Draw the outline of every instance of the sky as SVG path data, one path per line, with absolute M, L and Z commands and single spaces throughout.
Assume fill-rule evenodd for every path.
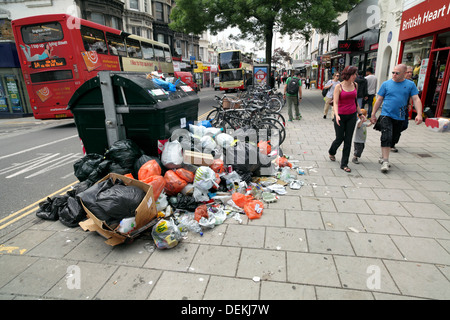
M 229 28 L 219 33 L 216 39 L 222 39 L 223 35 L 227 39 L 230 34 L 239 34 L 240 32 L 238 28 Z M 277 33 L 277 37 L 274 42 L 276 46 L 272 45 L 272 50 L 276 49 L 276 48 L 281 46 L 284 50 L 288 50 L 289 48 L 289 42 L 287 41 L 282 41 L 278 34 Z M 253 52 L 255 47 L 254 43 L 249 41 L 242 40 L 238 42 L 245 46 L 247 52 Z M 265 58 L 265 50 L 260 50 L 255 52 L 257 57 L 260 58 Z

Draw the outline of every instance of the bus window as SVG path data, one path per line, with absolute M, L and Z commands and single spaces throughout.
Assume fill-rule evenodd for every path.
M 109 49 L 111 55 L 127 56 L 126 51 L 126 50 L 124 41 L 122 37 L 118 35 L 110 33 L 106 33 L 106 36 Z
M 155 51 L 156 61 L 159 61 L 164 62 L 165 60 L 164 55 L 164 51 L 162 47 L 157 45 L 154 46 Z
M 170 63 L 172 62 L 172 58 L 170 53 L 170 49 L 165 47 L 164 49 L 165 55 L 165 62 Z
M 149 60 L 155 60 L 155 58 L 152 44 L 151 43 L 141 42 L 142 50 L 144 59 Z
M 142 57 L 142 53 L 140 45 L 140 43 L 138 40 L 127 38 L 127 48 L 128 56 L 131 58 L 137 58 L 141 59 Z
M 230 69 L 240 68 L 241 57 L 240 52 L 241 51 L 232 51 L 228 52 L 223 52 L 219 54 L 219 68 L 223 70 Z
M 108 52 L 104 35 L 103 31 L 88 27 L 82 25 L 81 28 L 81 34 L 85 50 L 88 51 L 95 51 L 102 54 L 107 54 Z
M 22 36 L 24 44 L 31 44 L 62 40 L 64 36 L 63 33 L 62 28 L 59 22 L 50 22 L 36 25 L 22 26 L 21 31 Z

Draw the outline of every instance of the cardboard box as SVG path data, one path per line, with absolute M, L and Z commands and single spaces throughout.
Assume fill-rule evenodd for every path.
M 153 198 L 153 191 L 152 186 L 140 181 L 120 175 L 120 174 L 111 173 L 96 183 L 99 183 L 111 177 L 114 181 L 118 178 L 122 180 L 127 186 L 135 186 L 143 190 L 146 194 L 144 198 L 136 210 L 135 220 L 136 222 L 136 230 L 126 234 L 121 233 L 106 224 L 105 221 L 100 220 L 88 209 L 87 209 L 82 201 L 80 201 L 88 217 L 88 219 L 79 223 L 80 227 L 85 231 L 97 232 L 108 240 L 104 241 L 109 245 L 114 246 L 123 243 L 128 240 L 132 240 L 138 236 L 144 231 L 153 226 L 156 222 L 157 213 L 156 204 Z
M 214 157 L 210 154 L 201 153 L 188 150 L 185 150 L 183 156 L 183 162 L 186 164 L 191 164 L 199 166 L 209 166 L 213 163 L 214 159 Z

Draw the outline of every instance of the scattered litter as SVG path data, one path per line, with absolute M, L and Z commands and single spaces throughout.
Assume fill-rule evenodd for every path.
M 262 279 L 260 277 L 256 276 L 255 276 L 251 279 L 255 282 L 258 282 Z
M 359 233 L 359 229 L 358 231 L 357 229 L 353 227 L 349 227 L 347 228 L 353 232 L 358 233 Z
M 290 182 L 289 187 L 294 190 L 299 190 L 304 184 L 304 182 L 302 181 L 296 180 L 292 180 L 294 181 Z

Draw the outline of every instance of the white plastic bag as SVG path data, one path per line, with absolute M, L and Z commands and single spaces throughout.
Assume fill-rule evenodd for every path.
M 208 190 L 214 186 L 218 186 L 215 181 L 216 177 L 215 173 L 211 168 L 204 166 L 200 166 L 196 171 L 194 179 L 194 186 L 203 190 Z
M 172 218 L 169 220 L 160 220 L 157 224 L 153 226 L 152 233 L 151 233 L 155 243 L 158 249 L 167 249 L 175 247 L 181 239 L 181 232 L 175 224 Z
M 156 208 L 158 212 L 161 211 L 165 210 L 168 205 L 167 195 L 163 192 L 161 192 L 156 202 Z
M 221 133 L 217 135 L 216 138 L 217 145 L 223 148 L 227 148 L 230 147 L 234 140 L 234 138 L 230 135 L 225 133 Z
M 200 139 L 203 153 L 209 153 L 214 149 L 215 149 L 217 145 L 215 141 L 211 136 L 207 135 L 205 135 Z
M 164 148 L 161 157 L 161 161 L 164 166 L 169 169 L 172 169 L 181 167 L 183 161 L 182 148 L 181 143 L 177 140 L 171 142 L 167 142 L 164 146 Z

